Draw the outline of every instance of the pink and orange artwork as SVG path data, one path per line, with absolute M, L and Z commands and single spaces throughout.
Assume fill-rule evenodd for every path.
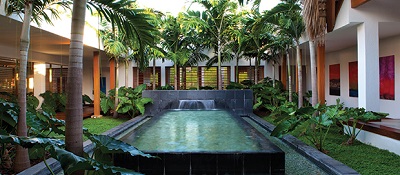
M 395 98 L 394 90 L 395 88 L 395 77 L 394 54 L 390 56 L 380 57 L 379 60 L 379 72 L 380 82 L 379 80 L 380 86 L 380 99 L 394 100 Z
M 356 61 L 352 62 L 349 62 L 349 96 L 352 97 L 358 97 L 358 62 Z
M 336 64 L 332 65 L 329 65 L 329 94 L 331 95 L 340 96 L 340 64 Z

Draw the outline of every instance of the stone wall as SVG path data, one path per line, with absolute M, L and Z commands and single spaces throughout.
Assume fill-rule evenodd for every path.
M 168 109 L 177 109 L 179 104 L 179 100 L 215 100 L 215 104 L 217 109 L 230 109 L 238 114 L 243 114 L 252 113 L 253 101 L 253 92 L 250 90 L 145 90 L 142 95 L 145 97 L 149 97 L 153 99 L 153 104 L 147 104 L 146 107 L 145 115 L 155 115 L 163 110 Z

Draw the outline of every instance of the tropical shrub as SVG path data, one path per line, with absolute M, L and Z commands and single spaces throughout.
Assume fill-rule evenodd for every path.
M 276 128 L 272 131 L 271 135 L 276 137 L 280 137 L 290 132 L 295 130 L 304 135 L 306 139 L 316 147 L 319 151 L 326 152 L 324 145 L 327 134 L 331 126 L 337 118 L 345 112 L 342 109 L 343 104 L 338 103 L 335 105 L 327 106 L 318 104 L 313 107 L 305 107 L 297 109 L 294 111 L 275 120 L 277 124 Z M 292 106 L 287 113 L 293 110 L 292 108 L 296 108 L 296 106 Z M 284 108 L 279 109 L 285 109 Z
M 363 108 L 345 108 L 344 113 L 344 114 L 339 117 L 338 120 L 343 126 L 345 131 L 345 134 L 349 136 L 349 138 L 344 144 L 348 145 L 352 145 L 354 141 L 358 135 L 362 130 L 362 129 L 365 124 L 365 122 L 373 120 L 378 120 L 384 118 L 389 114 L 385 113 L 381 113 L 369 111 L 365 111 L 365 109 Z M 355 126 L 359 123 L 359 124 L 361 124 L 357 132 L 357 127 Z
M 136 87 L 137 88 L 127 87 L 123 87 L 119 88 L 118 96 L 119 100 L 119 103 L 116 109 L 117 112 L 121 114 L 127 114 L 132 117 L 136 116 L 138 113 L 143 114 L 144 114 L 145 110 L 145 104 L 153 102 L 151 98 L 143 97 L 142 98 L 142 93 L 146 88 L 146 86 L 147 85 L 143 84 Z
M 40 96 L 44 99 L 42 104 L 41 107 L 42 109 L 50 112 L 52 116 L 56 116 L 54 115 L 58 112 L 63 112 L 65 111 L 66 101 L 66 94 L 64 93 L 54 93 L 50 91 L 45 91 L 45 92 L 39 95 Z
M 286 103 L 287 95 L 283 89 L 283 84 L 279 81 L 275 81 L 275 85 L 274 87 L 273 82 L 270 78 L 266 78 L 260 83 L 252 86 L 251 88 L 253 91 L 256 101 L 255 106 L 254 104 L 253 109 L 263 108 L 269 110 L 267 111 L 272 112 L 274 111 L 282 105 Z
M 49 152 L 51 157 L 52 157 L 60 162 L 65 174 L 72 174 L 77 171 L 86 169 L 88 174 L 140 174 L 131 170 L 119 167 L 113 166 L 111 161 L 112 154 L 119 153 L 126 153 L 132 156 L 141 156 L 149 158 L 155 158 L 152 156 L 142 152 L 130 145 L 105 135 L 101 135 L 91 134 L 87 132 L 84 132 L 87 137 L 95 144 L 94 152 L 91 157 L 86 156 L 82 157 L 76 155 L 70 152 L 65 150 L 65 144 L 63 140 L 57 139 L 37 137 L 20 137 L 13 135 L 0 135 L 0 143 L 5 144 L 10 143 L 20 145 L 26 148 L 41 148 Z M 54 173 L 50 167 L 46 162 L 46 158 L 44 161 L 45 165 L 53 175 Z
M 85 94 L 83 95 L 82 96 L 82 104 L 85 105 L 86 103 L 91 104 L 93 104 L 93 100 L 87 95 Z
M 106 115 L 110 115 L 110 110 L 114 108 L 115 89 L 110 89 L 108 92 L 108 96 L 102 92 L 100 92 L 100 105 L 102 112 Z
M 174 90 L 174 87 L 170 85 L 166 84 L 168 85 L 162 86 L 160 86 L 155 89 L 159 90 Z
M 244 87 L 242 84 L 234 82 L 230 82 L 230 84 L 225 88 L 228 89 L 243 89 Z

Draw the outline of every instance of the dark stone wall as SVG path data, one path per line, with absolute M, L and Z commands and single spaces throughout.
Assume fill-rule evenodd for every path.
M 151 115 L 153 116 L 165 109 L 177 109 L 179 104 L 179 100 L 215 100 L 216 108 L 221 109 L 230 109 L 236 113 L 240 115 L 245 114 L 252 113 L 253 101 L 253 94 L 252 90 L 144 90 L 142 96 L 144 97 L 148 97 L 153 99 L 153 104 L 147 104 L 146 107 L 145 115 Z

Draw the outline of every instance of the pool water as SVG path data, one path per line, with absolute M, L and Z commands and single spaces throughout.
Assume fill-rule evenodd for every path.
M 231 116 L 227 111 L 219 110 L 172 110 L 164 113 L 164 115 L 155 120 L 150 124 L 141 128 L 133 134 L 125 136 L 122 140 L 135 146 L 139 149 L 145 151 L 160 151 L 165 152 L 169 151 L 188 152 L 211 151 L 223 151 L 227 152 L 234 151 L 259 151 L 263 148 L 254 130 L 241 126 L 238 120 Z

